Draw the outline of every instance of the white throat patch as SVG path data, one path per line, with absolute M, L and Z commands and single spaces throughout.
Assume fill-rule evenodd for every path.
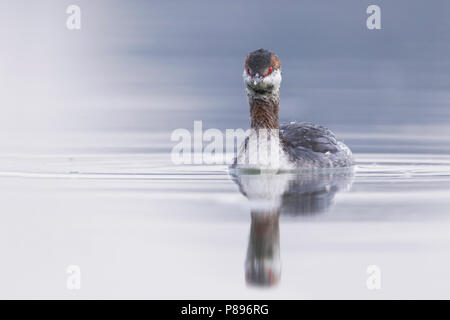
M 281 69 L 279 69 L 274 71 L 269 75 L 265 77 L 257 77 L 253 78 L 248 74 L 246 70 L 243 71 L 243 79 L 246 86 L 247 95 L 251 96 L 258 95 L 258 91 L 266 92 L 271 95 L 278 95 L 279 93 L 281 83 L 282 79 L 281 73 Z

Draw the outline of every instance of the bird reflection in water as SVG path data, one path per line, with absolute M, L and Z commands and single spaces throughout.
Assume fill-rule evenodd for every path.
M 332 169 L 328 171 L 288 174 L 239 172 L 235 171 L 231 173 L 233 180 L 239 187 L 240 192 L 249 200 L 251 211 L 251 223 L 249 241 L 245 266 L 245 277 L 247 285 L 269 287 L 279 283 L 281 275 L 280 238 L 279 219 L 280 215 L 300 216 L 311 215 L 327 212 L 334 205 L 334 198 L 337 192 L 350 190 L 353 179 L 353 169 Z

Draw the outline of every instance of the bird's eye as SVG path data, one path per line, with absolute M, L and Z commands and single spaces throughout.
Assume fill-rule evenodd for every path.
M 248 67 L 246 70 L 249 76 L 250 74 L 251 76 L 250 70 Z
M 273 72 L 273 68 L 271 67 L 270 67 L 267 72 L 267 75 L 269 75 Z

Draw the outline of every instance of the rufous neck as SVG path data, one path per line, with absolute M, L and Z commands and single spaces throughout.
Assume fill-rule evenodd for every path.
M 279 129 L 279 98 L 269 97 L 260 97 L 256 98 L 252 97 L 249 97 L 250 110 L 251 124 L 251 129 Z

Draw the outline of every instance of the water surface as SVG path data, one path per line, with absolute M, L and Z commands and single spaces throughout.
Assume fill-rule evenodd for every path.
M 2 156 L 0 174 L 2 198 L 1 209 L 2 297 L 117 298 L 413 298 L 448 297 L 447 271 L 450 266 L 449 250 L 450 156 L 444 154 L 408 153 L 356 153 L 357 164 L 352 174 L 337 173 L 246 176 L 237 184 L 224 165 L 172 165 L 169 152 L 115 153 L 101 151 L 84 153 L 12 154 Z M 82 290 L 67 291 L 65 268 L 71 264 L 80 265 L 82 272 Z M 366 267 L 375 264 L 382 269 L 382 290 L 369 291 L 366 286 Z M 251 271 L 251 261 L 258 261 L 273 271 L 270 282 L 256 266 Z M 140 141 L 138 134 L 133 140 Z

